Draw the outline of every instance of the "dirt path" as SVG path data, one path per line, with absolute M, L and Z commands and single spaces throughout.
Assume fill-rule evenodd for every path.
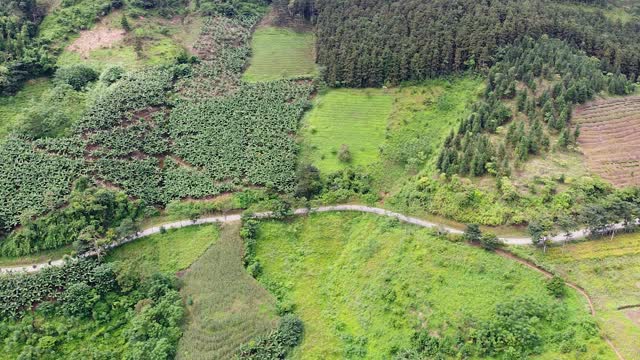
M 504 250 L 496 250 L 496 253 L 501 256 L 512 260 L 520 263 L 544 275 L 545 277 L 550 278 L 555 275 L 539 266 L 508 251 Z M 592 299 L 584 289 L 578 285 L 565 280 L 565 284 L 573 289 L 577 292 L 584 297 L 588 304 L 589 309 L 592 316 L 595 317 L 596 315 L 596 311 Z M 607 336 L 602 336 L 609 346 L 614 352 L 619 360 L 626 360 Z

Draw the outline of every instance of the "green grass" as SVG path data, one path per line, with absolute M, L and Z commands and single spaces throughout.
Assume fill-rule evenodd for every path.
M 213 244 L 218 240 L 219 234 L 218 226 L 213 225 L 203 225 L 169 230 L 163 234 L 158 234 L 139 239 L 114 249 L 107 257 L 107 261 L 122 261 L 137 269 L 143 274 L 149 275 L 155 272 L 162 272 L 168 274 L 174 274 L 189 267 L 195 261 Z
M 268 221 L 261 224 L 257 246 L 257 257 L 263 268 L 261 280 L 270 289 L 282 295 L 280 301 L 293 303 L 295 313 L 305 322 L 305 338 L 293 355 L 293 359 L 330 359 L 355 358 L 380 359 L 392 358 L 393 351 L 409 347 L 412 334 L 418 329 L 426 328 L 434 334 L 451 335 L 469 314 L 478 319 L 490 318 L 496 304 L 522 295 L 543 301 L 554 301 L 545 289 L 545 280 L 542 275 L 516 262 L 465 244 L 453 243 L 433 235 L 428 231 L 370 215 L 325 213 L 288 223 Z M 576 341 L 585 344 L 589 354 L 597 355 L 601 359 L 616 358 L 599 337 L 586 338 L 580 327 L 571 325 L 591 320 L 584 299 L 571 290 L 563 301 L 566 316 L 559 329 L 576 330 Z M 547 359 L 564 359 L 583 358 L 579 352 L 559 353 L 558 344 L 547 342 L 541 349 L 541 355 L 530 358 Z
M 184 332 L 179 344 L 177 359 L 231 359 L 239 346 L 259 335 L 264 335 L 277 326 L 274 298 L 251 277 L 246 272 L 242 264 L 243 243 L 239 236 L 239 224 L 227 224 L 222 227 L 220 240 L 213 245 L 187 270 L 182 279 L 183 283 L 182 294 L 186 300 L 187 320 L 183 328 Z
M 244 75 L 244 79 L 251 82 L 266 81 L 303 76 L 313 76 L 317 73 L 314 56 L 314 45 L 315 39 L 312 32 L 298 32 L 291 29 L 268 26 L 258 28 L 254 33 L 251 46 L 253 54 L 248 68 Z
M 20 114 L 24 113 L 31 103 L 38 100 L 52 85 L 50 80 L 46 78 L 38 78 L 40 79 L 29 80 L 25 85 L 15 96 L 4 96 L 0 97 L 0 138 L 5 137 L 17 124 Z
M 378 161 L 379 147 L 383 144 L 389 116 L 392 110 L 393 98 L 387 91 L 376 89 L 335 89 L 319 97 L 316 101 L 306 120 L 305 143 L 309 153 L 309 161 L 315 165 L 324 173 L 334 172 L 348 166 L 365 166 Z M 337 152 L 343 144 L 348 146 L 352 159 L 350 163 L 342 163 L 337 156 Z
M 640 308 L 618 311 L 619 306 L 640 304 L 640 233 L 619 235 L 612 239 L 608 237 L 603 239 L 560 246 L 549 249 L 546 254 L 532 248 L 518 249 L 545 266 L 555 271 L 581 286 L 590 294 L 593 299 L 601 325 L 606 333 L 627 359 L 635 359 L 640 351 Z
M 433 163 L 444 139 L 467 113 L 470 105 L 482 90 L 483 80 L 473 75 L 448 79 L 433 79 L 420 84 L 388 89 L 335 89 L 317 97 L 314 108 L 306 115 L 302 132 L 304 138 L 302 156 L 304 162 L 313 164 L 326 174 L 350 166 L 365 166 L 374 179 L 376 189 L 380 192 L 394 193 L 403 180 Z M 353 158 L 351 163 L 341 163 L 336 154 L 342 144 L 346 144 L 349 148 Z

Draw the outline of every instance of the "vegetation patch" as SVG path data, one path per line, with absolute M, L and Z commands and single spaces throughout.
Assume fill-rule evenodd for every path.
M 640 304 L 638 297 L 640 289 L 640 234 L 623 234 L 613 237 L 607 236 L 597 240 L 564 245 L 550 248 L 545 253 L 531 248 L 514 248 L 513 250 L 530 257 L 543 266 L 553 270 L 562 276 L 583 287 L 592 298 L 601 325 L 606 334 L 626 358 L 633 358 L 640 350 L 640 344 L 637 340 L 640 335 L 640 326 L 634 313 L 635 308 L 624 310 L 625 306 L 636 305 Z
M 13 96 L 0 96 L 0 119 L 3 119 L 0 123 L 0 138 L 4 138 L 8 133 L 16 127 L 19 123 L 18 119 L 22 113 L 36 102 L 40 100 L 43 95 L 51 86 L 51 81 L 46 78 L 39 78 L 27 82 L 23 88 Z
M 277 326 L 277 316 L 275 310 L 275 299 L 245 271 L 242 264 L 243 242 L 239 237 L 239 224 L 225 224 L 220 231 L 220 239 L 207 250 L 182 276 L 183 286 L 181 292 L 186 304 L 187 315 L 182 337 L 179 343 L 177 358 L 182 359 L 206 358 L 211 359 L 232 359 L 240 347 L 256 337 L 267 334 Z
M 219 235 L 218 227 L 214 225 L 199 225 L 177 229 L 170 229 L 163 233 L 149 236 L 121 246 L 113 250 L 108 256 L 107 261 L 121 262 L 120 267 L 133 269 L 143 275 L 150 275 L 157 272 L 173 275 L 179 271 L 186 269 L 200 257 L 210 246 L 218 241 Z
M 248 68 L 244 74 L 242 79 L 252 82 L 294 78 L 299 77 L 312 77 L 316 75 L 316 70 L 314 53 L 315 37 L 311 31 L 297 31 L 292 29 L 270 26 L 265 26 L 257 28 L 253 35 L 251 43 L 252 55 Z
M 385 131 L 392 108 L 393 102 L 393 96 L 387 91 L 379 89 L 334 89 L 318 97 L 313 108 L 307 116 L 305 122 L 305 145 L 310 153 L 309 160 L 323 172 L 330 173 L 351 165 L 355 166 L 372 164 L 379 159 L 380 146 L 384 141 Z
M 605 359 L 616 358 L 600 337 L 582 297 L 568 290 L 564 298 L 558 298 L 547 290 L 547 282 L 543 276 L 522 265 L 481 249 L 447 241 L 428 231 L 369 215 L 317 214 L 289 224 L 272 221 L 262 223 L 259 228 L 254 258 L 262 270 L 258 278 L 277 297 L 279 310 L 292 311 L 304 321 L 305 336 L 301 345 L 293 354 L 293 358 L 386 358 L 416 351 L 426 357 L 432 356 L 425 344 L 436 344 L 439 355 L 448 354 L 452 356 L 524 356 L 528 358 L 571 359 L 586 351 Z M 517 314 L 530 326 L 523 334 L 491 340 L 489 327 L 517 333 L 507 314 Z

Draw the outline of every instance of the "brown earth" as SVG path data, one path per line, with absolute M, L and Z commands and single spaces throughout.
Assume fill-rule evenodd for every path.
M 79 37 L 66 49 L 80 54 L 83 58 L 87 58 L 92 50 L 104 48 L 110 48 L 115 44 L 123 40 L 126 34 L 126 33 L 123 29 L 111 27 L 104 22 L 100 22 L 94 29 L 81 31 Z
M 618 187 L 640 185 L 640 95 L 627 97 L 593 101 L 577 108 L 573 117 L 575 123 L 580 125 L 580 134 L 578 142 L 585 156 L 589 170 Z

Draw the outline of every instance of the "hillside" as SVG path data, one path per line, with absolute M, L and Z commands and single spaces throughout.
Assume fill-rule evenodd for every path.
M 640 6 L 631 0 L 365 0 L 91 0 L 33 1 L 2 1 L 0 9 L 0 330 L 2 359 L 592 359 L 638 360 L 636 233 L 640 211 L 638 142 L 640 51 Z

